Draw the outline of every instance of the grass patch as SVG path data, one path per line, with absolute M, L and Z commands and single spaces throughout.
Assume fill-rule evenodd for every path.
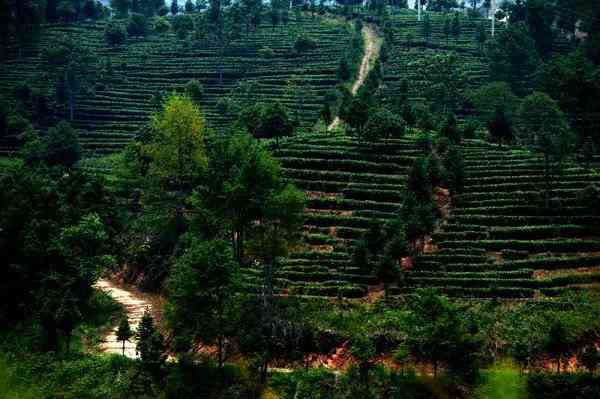
M 476 390 L 475 399 L 527 399 L 526 382 L 526 378 L 521 375 L 517 367 L 509 361 L 503 361 L 493 365 L 491 368 L 483 372 L 484 384 Z

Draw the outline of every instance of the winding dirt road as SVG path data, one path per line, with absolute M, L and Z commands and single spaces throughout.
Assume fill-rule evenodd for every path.
M 379 57 L 382 41 L 377 35 L 373 27 L 366 25 L 363 28 L 362 32 L 365 43 L 365 49 L 362 61 L 359 69 L 357 78 L 352 87 L 351 90 L 352 95 L 356 95 L 361 86 L 364 84 L 368 75 L 374 66 L 376 61 Z M 336 116 L 332 123 L 328 127 L 329 131 L 336 129 L 342 121 Z
M 110 295 L 114 300 L 122 305 L 125 309 L 132 332 L 136 330 L 146 309 L 152 311 L 153 307 L 152 303 L 136 291 L 120 287 L 109 280 L 103 279 L 95 283 L 95 288 L 103 291 Z M 109 334 L 105 336 L 100 346 L 101 350 L 106 353 L 122 354 L 122 342 L 118 341 L 116 335 L 118 325 L 111 330 Z M 136 350 L 136 343 L 133 338 L 125 344 L 125 354 L 127 357 L 134 358 L 138 357 Z

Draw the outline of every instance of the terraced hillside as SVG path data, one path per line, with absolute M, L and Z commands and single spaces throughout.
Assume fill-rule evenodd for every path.
M 431 27 L 431 36 L 427 43 L 423 33 L 423 24 L 417 21 L 415 13 L 411 10 L 402 12 L 390 17 L 389 21 L 393 34 L 393 41 L 388 41 L 389 49 L 388 60 L 385 64 L 384 82 L 381 95 L 389 101 L 397 97 L 401 90 L 400 82 L 405 79 L 410 82 L 407 95 L 410 100 L 415 103 L 425 103 L 424 93 L 432 87 L 424 72 L 426 61 L 429 57 L 453 54 L 457 56 L 456 71 L 464 80 L 467 88 L 475 88 L 490 81 L 490 73 L 484 50 L 476 39 L 476 31 L 480 25 L 484 24 L 487 40 L 491 40 L 491 26 L 489 20 L 482 18 L 470 18 L 460 15 L 460 32 L 457 36 L 451 35 L 447 38 L 444 32 L 444 21 L 448 18 L 454 18 L 444 13 L 429 12 Z M 562 39 L 557 38 L 554 43 L 554 51 L 563 52 L 572 49 L 572 45 Z M 499 23 L 496 27 L 496 32 L 500 32 L 505 28 Z
M 196 41 L 179 39 L 172 33 L 161 35 L 154 34 L 142 39 L 129 39 L 127 44 L 117 48 L 108 47 L 104 39 L 105 22 L 63 26 L 49 26 L 43 29 L 39 41 L 20 49 L 20 59 L 15 48 L 10 59 L 0 64 L 0 89 L 11 94 L 14 86 L 22 81 L 30 81 L 33 87 L 44 87 L 44 65 L 40 50 L 54 41 L 58 35 L 67 34 L 91 49 L 101 63 L 110 60 L 113 72 L 110 79 L 96 85 L 92 92 L 82 93 L 76 104 L 74 124 L 81 132 L 81 139 L 85 148 L 104 153 L 120 148 L 132 138 L 155 109 L 151 97 L 157 93 L 181 89 L 190 79 L 197 79 L 205 87 L 201 104 L 210 125 L 215 128 L 221 128 L 231 120 L 231 116 L 221 110 L 217 111 L 217 101 L 226 96 L 243 81 L 248 83 L 249 93 L 239 91 L 238 96 L 252 102 L 263 101 L 278 101 L 298 111 L 303 126 L 311 126 L 318 118 L 324 92 L 337 83 L 336 69 L 350 39 L 350 24 L 327 18 L 303 16 L 301 20 L 292 19 L 287 25 L 274 28 L 265 22 L 256 30 L 231 43 L 222 58 L 214 41 L 202 40 Z M 295 41 L 301 34 L 314 40 L 318 48 L 299 53 L 292 51 Z M 273 50 L 273 58 L 264 58 L 264 47 Z M 295 93 L 287 87 L 290 80 L 295 80 L 297 89 Z M 4 142 L 4 151 L 11 150 L 11 142 Z
M 589 210 L 576 204 L 576 193 L 590 184 L 600 182 L 600 175 L 571 164 L 552 185 L 552 207 L 546 208 L 544 198 L 543 157 L 528 152 L 503 149 L 481 142 L 471 142 L 465 146 L 466 183 L 464 193 L 456 197 L 448 218 L 434 236 L 435 252 L 418 257 L 414 270 L 408 275 L 406 291 L 419 286 L 437 287 L 451 295 L 469 297 L 532 298 L 540 295 L 553 296 L 571 287 L 576 288 L 600 283 L 600 241 L 599 216 L 591 214 Z
M 374 278 L 348 265 L 352 247 L 356 240 L 361 238 L 373 218 L 382 223 L 395 217 L 405 185 L 407 171 L 418 153 L 412 139 L 390 140 L 370 146 L 360 144 L 352 138 L 341 136 L 309 136 L 288 141 L 275 154 L 282 164 L 287 178 L 308 194 L 309 200 L 304 229 L 306 245 L 294 252 L 283 264 L 276 275 L 276 287 L 280 292 L 295 295 L 336 296 L 340 294 L 346 297 L 361 297 L 367 294 L 368 286 L 376 283 Z M 250 271 L 245 282 L 258 290 L 260 285 L 259 271 Z
M 437 13 L 430 13 L 431 29 L 432 35 L 426 46 L 421 23 L 417 21 L 413 13 L 403 13 L 393 16 L 390 20 L 393 33 L 393 40 L 389 45 L 389 60 L 385 65 L 383 96 L 390 99 L 396 98 L 400 91 L 400 83 L 404 78 L 410 82 L 407 95 L 412 102 L 424 102 L 423 93 L 430 87 L 430 82 L 426 80 L 423 67 L 428 57 L 435 55 L 447 55 L 453 53 L 457 55 L 460 71 L 464 76 L 468 85 L 472 87 L 478 86 L 485 82 L 489 76 L 488 68 L 482 52 L 475 40 L 475 30 L 479 24 L 486 23 L 487 29 L 489 24 L 482 19 L 461 18 L 461 31 L 459 36 L 450 36 L 448 41 L 443 33 L 445 14 Z
M 594 215 L 587 209 L 576 205 L 576 196 L 579 190 L 600 179 L 600 175 L 570 164 L 553 186 L 553 208 L 544 208 L 543 158 L 524 150 L 513 150 L 478 141 L 471 141 L 465 144 L 466 183 L 464 193 L 454 198 L 448 217 L 442 221 L 427 252 L 414 258 L 413 269 L 407 269 L 401 286 L 391 288 L 390 293 L 400 294 L 424 287 L 435 287 L 451 296 L 469 298 L 497 298 L 516 299 L 552 297 L 571 289 L 578 289 L 600 283 L 600 216 Z M 309 201 L 304 229 L 306 244 L 292 253 L 283 263 L 276 273 L 275 285 L 278 293 L 291 295 L 363 297 L 378 284 L 375 277 L 349 265 L 352 247 L 364 235 L 373 219 L 382 224 L 394 218 L 399 207 L 408 169 L 419 153 L 413 139 L 391 140 L 371 146 L 361 145 L 351 138 L 343 137 L 309 136 L 288 141 L 276 154 L 283 165 L 287 178 L 308 193 Z M 247 269 L 246 283 L 250 288 L 258 290 L 262 281 L 259 270 Z

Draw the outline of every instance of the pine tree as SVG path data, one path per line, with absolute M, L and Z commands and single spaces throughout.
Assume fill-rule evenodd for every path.
M 477 25 L 475 32 L 475 39 L 476 41 L 479 45 L 480 50 L 483 50 L 483 47 L 487 39 L 487 34 L 484 23 L 483 22 Z
M 422 34 L 425 40 L 425 43 L 428 44 L 431 37 L 432 32 L 432 28 L 430 19 L 428 14 L 425 14 L 422 25 Z
M 446 45 L 448 45 L 449 37 L 452 32 L 452 25 L 450 20 L 447 16 L 444 21 L 443 31 L 446 38 Z
M 138 341 L 136 348 L 136 352 L 139 354 L 143 368 L 152 374 L 155 378 L 159 377 L 165 360 L 164 353 L 165 348 L 163 336 L 155 329 L 153 317 L 151 315 L 149 309 L 146 309 L 142 318 L 136 334 Z
M 321 114 L 321 119 L 322 117 L 324 123 L 325 129 L 326 130 L 331 123 L 333 119 L 333 116 L 331 108 L 329 103 L 325 103 L 322 109 Z
M 139 348 L 143 341 L 147 341 L 152 335 L 155 331 L 154 320 L 148 308 L 146 308 L 136 332 L 136 337 L 138 341 L 137 348 L 138 353 L 140 352 Z
M 446 171 L 448 188 L 452 194 L 461 193 L 464 183 L 464 160 L 462 152 L 457 145 L 450 146 L 444 163 Z
M 454 18 L 452 24 L 452 35 L 454 36 L 455 42 L 457 41 L 461 33 L 462 27 L 461 29 L 461 24 L 460 20 L 459 15 L 458 13 L 455 13 Z
M 130 339 L 134 334 L 130 327 L 130 325 L 127 317 L 125 315 L 121 320 L 121 321 L 117 330 L 116 335 L 117 339 L 122 342 L 122 351 L 124 357 L 125 355 L 125 342 L 130 340 Z

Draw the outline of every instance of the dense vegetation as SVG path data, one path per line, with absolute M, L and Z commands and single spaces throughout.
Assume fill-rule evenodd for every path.
M 600 397 L 600 222 L 599 123 L 600 5 L 584 0 L 453 1 L 421 0 L 422 10 L 410 9 L 406 1 L 222 1 L 93 0 L 0 1 L 0 253 L 0 397 L 13 398 L 566 398 Z

